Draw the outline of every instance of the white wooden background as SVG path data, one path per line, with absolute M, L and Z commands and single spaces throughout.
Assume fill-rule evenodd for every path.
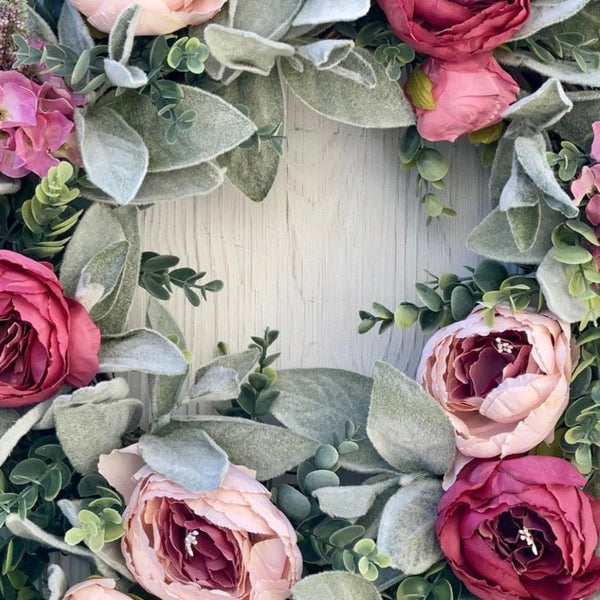
M 424 340 L 417 328 L 404 332 L 395 328 L 381 336 L 374 331 L 358 336 L 358 309 L 369 309 L 376 300 L 393 309 L 400 300 L 415 300 L 414 283 L 425 278 L 424 268 L 439 274 L 450 269 L 461 274 L 463 264 L 473 264 L 476 258 L 464 249 L 465 236 L 488 213 L 487 172 L 480 166 L 478 151 L 465 142 L 445 148 L 452 161 L 445 198 L 459 216 L 440 220 L 427 227 L 425 212 L 416 197 L 415 174 L 402 170 L 398 157 L 401 130 L 365 130 L 321 118 L 293 97 L 288 99 L 287 147 L 274 188 L 263 203 L 252 203 L 228 183 L 210 195 L 159 204 L 144 213 L 142 227 L 144 249 L 181 256 L 183 264 L 208 272 L 206 279 L 221 278 L 226 287 L 195 309 L 177 292 L 167 306 L 180 325 L 195 356 L 194 369 L 215 358 L 217 341 L 226 340 L 232 352 L 245 349 L 251 335 L 260 334 L 267 325 L 282 332 L 275 348 L 283 354 L 274 367 L 335 367 L 370 374 L 375 360 L 385 360 L 413 376 Z M 131 315 L 132 325 L 143 323 L 143 307 L 140 299 Z

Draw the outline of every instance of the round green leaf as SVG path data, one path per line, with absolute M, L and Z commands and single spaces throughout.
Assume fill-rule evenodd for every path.
M 566 264 L 584 264 L 593 259 L 592 254 L 584 248 L 580 246 L 566 246 L 568 247 L 555 248 L 554 257 L 556 261 Z
M 449 162 L 439 151 L 432 148 L 424 148 L 419 154 L 417 160 L 417 168 L 420 176 L 427 181 L 433 182 L 443 179 L 448 172 L 449 168 Z

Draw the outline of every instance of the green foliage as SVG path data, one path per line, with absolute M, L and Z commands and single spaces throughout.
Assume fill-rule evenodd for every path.
M 446 273 L 439 276 L 427 273 L 433 278 L 429 281 L 415 284 L 416 294 L 423 304 L 419 306 L 410 302 L 401 302 L 394 312 L 375 302 L 372 311 L 359 310 L 360 323 L 358 329 L 359 333 L 365 333 L 379 323 L 379 333 L 383 333 L 395 323 L 400 329 L 407 329 L 418 323 L 424 333 L 430 333 L 453 322 L 462 320 L 478 305 L 484 306 L 487 319 L 493 320 L 494 308 L 499 304 L 508 303 L 514 313 L 525 309 L 529 306 L 534 306 L 539 312 L 543 307 L 543 299 L 539 292 L 539 287 L 532 274 L 510 275 L 502 263 L 493 260 L 485 259 L 475 269 L 467 268 L 473 275 L 461 278 L 453 273 Z
M 541 61 L 548 64 L 556 63 L 556 59 L 574 61 L 582 72 L 600 69 L 600 53 L 598 49 L 599 37 L 589 37 L 578 31 L 566 31 L 549 35 L 535 35 L 527 38 L 517 45 L 528 49 Z
M 100 552 L 105 544 L 118 540 L 123 536 L 125 529 L 122 519 L 122 513 L 124 509 L 124 502 L 120 495 L 108 487 L 104 479 L 98 475 L 86 475 L 80 481 L 77 488 L 78 494 L 82 498 L 81 509 L 77 515 L 81 527 L 73 527 L 66 532 L 64 538 L 69 545 L 76 545 L 84 541 L 93 552 Z
M 410 126 L 406 130 L 401 142 L 399 157 L 404 168 L 408 169 L 417 168 L 417 193 L 420 198 L 420 202 L 424 204 L 427 215 L 427 225 L 431 223 L 433 219 L 443 216 L 455 216 L 456 212 L 452 209 L 444 206 L 443 202 L 437 193 L 429 190 L 443 190 L 445 186 L 444 179 L 449 170 L 449 161 L 439 150 L 426 146 L 415 126 Z
M 397 600 L 476 600 L 476 598 L 465 589 L 453 573 L 449 566 L 444 560 L 435 564 L 422 575 L 416 576 L 411 576 L 404 579 L 397 588 L 395 596 L 389 596 Z
M 204 283 L 198 283 L 206 274 L 206 272 L 197 272 L 193 269 L 188 267 L 172 268 L 179 264 L 179 258 L 171 255 L 160 255 L 154 252 L 142 252 L 139 278 L 139 285 L 146 290 L 154 297 L 160 300 L 167 300 L 172 296 L 173 286 L 181 288 L 187 300 L 194 306 L 199 306 L 201 301 L 195 290 L 199 291 L 203 299 L 207 300 L 207 292 L 219 292 L 223 287 L 223 282 L 219 280 L 214 280 Z
M 167 63 L 171 68 L 180 72 L 190 72 L 196 75 L 203 73 L 205 69 L 204 64 L 209 55 L 207 46 L 197 38 L 182 37 L 177 39 L 169 51 L 166 58 Z
M 554 168 L 559 179 L 565 183 L 569 183 L 573 180 L 580 169 L 587 161 L 586 155 L 574 144 L 566 140 L 562 140 L 560 149 L 558 153 L 548 152 L 546 156 L 550 166 Z

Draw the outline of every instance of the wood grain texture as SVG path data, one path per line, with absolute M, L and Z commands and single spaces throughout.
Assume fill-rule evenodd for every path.
M 466 144 L 444 147 L 452 162 L 444 200 L 458 211 L 457 218 L 444 218 L 427 227 L 424 209 L 416 199 L 415 174 L 402 170 L 398 157 L 401 130 L 365 130 L 332 122 L 311 111 L 294 98 L 288 98 L 287 152 L 270 195 L 262 204 L 248 201 L 229 182 L 211 195 L 158 204 L 143 213 L 142 230 L 144 249 L 181 256 L 181 264 L 208 271 L 207 278 L 221 278 L 226 288 L 195 309 L 178 292 L 167 306 L 182 328 L 189 348 L 195 353 L 194 369 L 214 358 L 217 341 L 226 340 L 233 352 L 246 348 L 250 335 L 260 334 L 267 325 L 282 332 L 276 349 L 283 353 L 276 367 L 334 367 L 370 374 L 375 361 L 384 360 L 414 375 L 423 340 L 418 331 L 357 334 L 358 309 L 369 309 L 374 300 L 392 308 L 401 300 L 415 300 L 414 283 L 426 279 L 425 268 L 439 274 L 449 269 L 461 273 L 463 264 L 473 264 L 476 258 L 465 250 L 465 237 L 488 211 L 487 174 L 480 166 L 477 150 Z M 140 299 L 132 314 L 132 324 L 143 322 L 143 303 Z

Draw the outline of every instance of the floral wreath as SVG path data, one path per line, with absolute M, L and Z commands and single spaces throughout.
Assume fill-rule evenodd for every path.
M 557 599 L 598 598 L 600 593 L 600 296 L 600 1 L 591 0 L 337 0 L 0 0 L 0 587 L 4 600 L 263 600 L 349 598 L 354 600 Z M 420 304 L 403 301 L 393 311 L 378 303 L 360 313 L 359 332 L 417 325 L 430 334 L 415 381 L 383 362 L 375 365 L 373 377 L 332 369 L 275 371 L 277 331 L 266 328 L 244 351 L 231 355 L 226 346 L 186 384 L 191 358 L 179 328 L 161 304 L 179 287 L 194 306 L 224 286 L 171 257 L 141 250 L 137 216 L 142 207 L 168 198 L 210 193 L 228 177 L 251 201 L 264 200 L 274 180 L 285 142 L 284 87 L 316 111 L 338 121 L 364 127 L 405 128 L 399 162 L 417 171 L 417 193 L 429 220 L 455 214 L 441 198 L 449 161 L 435 144 L 467 136 L 490 169 L 491 212 L 470 235 L 466 245 L 483 258 L 464 275 L 445 273 L 415 287 Z M 148 291 L 147 327 L 127 331 L 127 315 L 138 286 Z M 147 372 L 151 386 L 148 402 L 131 397 L 122 373 Z M 89 578 L 70 582 L 59 562 L 61 552 L 89 565 Z M 188 415 L 181 406 L 198 402 L 215 404 L 214 414 Z

